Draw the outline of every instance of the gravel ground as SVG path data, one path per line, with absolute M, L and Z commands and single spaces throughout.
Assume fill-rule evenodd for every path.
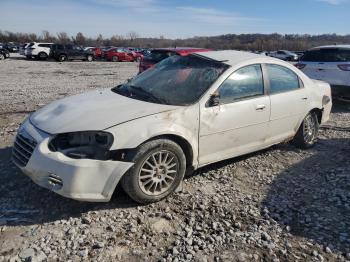
M 91 89 L 114 86 L 135 74 L 138 66 L 134 63 L 82 62 L 57 63 L 53 62 L 29 61 L 17 57 L 0 62 L 0 261 L 78 261 L 82 260 L 105 261 L 272 261 L 350 261 L 350 104 L 335 103 L 329 123 L 321 128 L 318 143 L 313 149 L 305 151 L 297 149 L 289 144 L 278 145 L 266 150 L 205 167 L 185 179 L 184 191 L 158 203 L 142 206 L 135 204 L 119 188 L 110 203 L 83 203 L 63 198 L 37 186 L 21 173 L 10 161 L 11 144 L 19 124 L 28 113 L 55 99 Z

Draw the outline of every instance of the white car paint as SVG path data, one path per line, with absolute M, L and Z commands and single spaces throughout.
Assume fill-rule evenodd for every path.
M 324 61 L 306 61 L 302 58 L 296 66 L 299 68 L 307 75 L 311 78 L 320 80 L 324 81 L 328 83 L 333 87 L 335 92 L 340 92 L 337 90 L 337 86 L 342 89 L 342 93 L 345 93 L 347 89 L 348 97 L 350 97 L 350 59 L 343 61 L 334 62 Z M 327 46 L 322 46 L 313 48 L 307 51 L 306 54 L 311 51 L 334 50 L 337 52 L 336 50 L 346 50 L 350 53 L 350 45 L 331 45 Z M 338 66 L 342 66 L 347 68 L 342 69 Z
M 279 51 L 271 52 L 269 54 L 270 56 L 276 58 L 283 60 L 294 61 L 298 60 L 298 55 L 292 52 L 285 50 L 277 50 Z
M 87 201 L 109 201 L 116 186 L 121 178 L 134 163 L 110 160 L 106 161 L 83 159 L 72 159 L 59 152 L 50 151 L 47 143 L 58 133 L 93 130 L 103 130 L 112 134 L 115 139 L 110 150 L 136 148 L 145 141 L 161 135 L 173 135 L 185 140 L 191 146 L 193 158 L 191 165 L 195 169 L 208 164 L 265 148 L 293 137 L 304 118 L 309 111 L 316 108 L 323 110 L 322 123 L 328 120 L 332 103 L 322 104 L 323 96 L 330 96 L 329 84 L 314 81 L 290 64 L 277 59 L 249 53 L 234 51 L 212 51 L 196 55 L 223 62 L 230 66 L 205 93 L 197 103 L 187 106 L 171 106 L 144 102 L 121 96 L 108 90 L 91 92 L 57 101 L 41 109 L 28 118 L 20 128 L 18 133 L 28 135 L 37 143 L 27 165 L 19 167 L 38 184 L 66 197 Z M 276 64 L 289 68 L 300 77 L 304 87 L 296 92 L 291 91 L 286 93 L 271 95 L 267 93 L 261 97 L 242 100 L 229 104 L 207 107 L 207 101 L 228 76 L 240 68 L 251 64 Z M 63 180 L 63 187 L 57 187 L 51 183 L 55 179 Z
M 19 50 L 19 54 L 24 56 L 25 54 L 25 50 L 29 45 L 31 43 L 27 43 L 25 44 L 20 46 Z
M 35 57 L 39 57 L 39 56 L 41 53 L 46 55 L 46 57 L 49 57 L 50 51 L 50 46 L 54 43 L 31 42 L 25 49 L 25 55 L 28 56 Z

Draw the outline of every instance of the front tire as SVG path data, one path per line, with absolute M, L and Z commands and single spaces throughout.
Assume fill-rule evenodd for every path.
M 112 59 L 113 62 L 119 62 L 119 60 L 118 56 L 113 56 Z
M 317 137 L 319 128 L 318 115 L 314 112 L 309 112 L 306 117 L 305 117 L 294 138 L 292 142 L 296 146 L 303 149 L 307 149 L 313 147 L 317 141 Z
M 180 184 L 184 176 L 186 168 L 186 158 L 180 146 L 176 143 L 170 140 L 164 139 L 157 139 L 146 143 L 139 146 L 137 153 L 133 156 L 132 161 L 136 164 L 122 177 L 121 184 L 125 192 L 135 201 L 142 204 L 146 204 L 159 201 L 173 193 Z
M 2 54 L 0 54 L 0 60 L 4 60 L 5 58 L 6 57 Z

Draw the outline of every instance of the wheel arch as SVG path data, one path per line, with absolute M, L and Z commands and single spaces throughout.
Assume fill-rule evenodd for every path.
M 184 153 L 186 158 L 186 167 L 190 167 L 193 165 L 193 161 L 194 155 L 193 149 L 191 145 L 188 141 L 188 140 L 181 136 L 173 134 L 165 134 L 163 135 L 158 135 L 150 138 L 142 143 L 141 145 L 150 141 L 156 140 L 159 139 L 167 139 L 172 141 L 176 143 L 180 146 Z
M 309 111 L 310 112 L 315 112 L 317 116 L 318 122 L 320 124 L 321 124 L 323 112 L 323 109 L 318 108 L 314 108 Z

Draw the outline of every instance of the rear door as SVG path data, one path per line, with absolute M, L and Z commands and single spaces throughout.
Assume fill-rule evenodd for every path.
M 272 143 L 279 142 L 294 135 L 297 127 L 301 119 L 306 115 L 308 108 L 308 101 L 310 98 L 307 90 L 298 76 L 295 72 L 288 68 L 280 65 L 272 64 L 265 64 L 265 76 L 269 82 L 269 89 L 271 105 L 271 113 L 269 127 L 270 142 Z
M 350 85 L 350 49 L 330 48 L 325 48 L 317 50 L 311 50 L 306 52 L 302 59 L 301 64 L 306 64 L 302 71 L 311 78 L 324 81 L 329 83 L 332 85 Z
M 73 46 L 73 50 L 75 58 L 78 59 L 85 59 L 85 51 L 79 46 Z

